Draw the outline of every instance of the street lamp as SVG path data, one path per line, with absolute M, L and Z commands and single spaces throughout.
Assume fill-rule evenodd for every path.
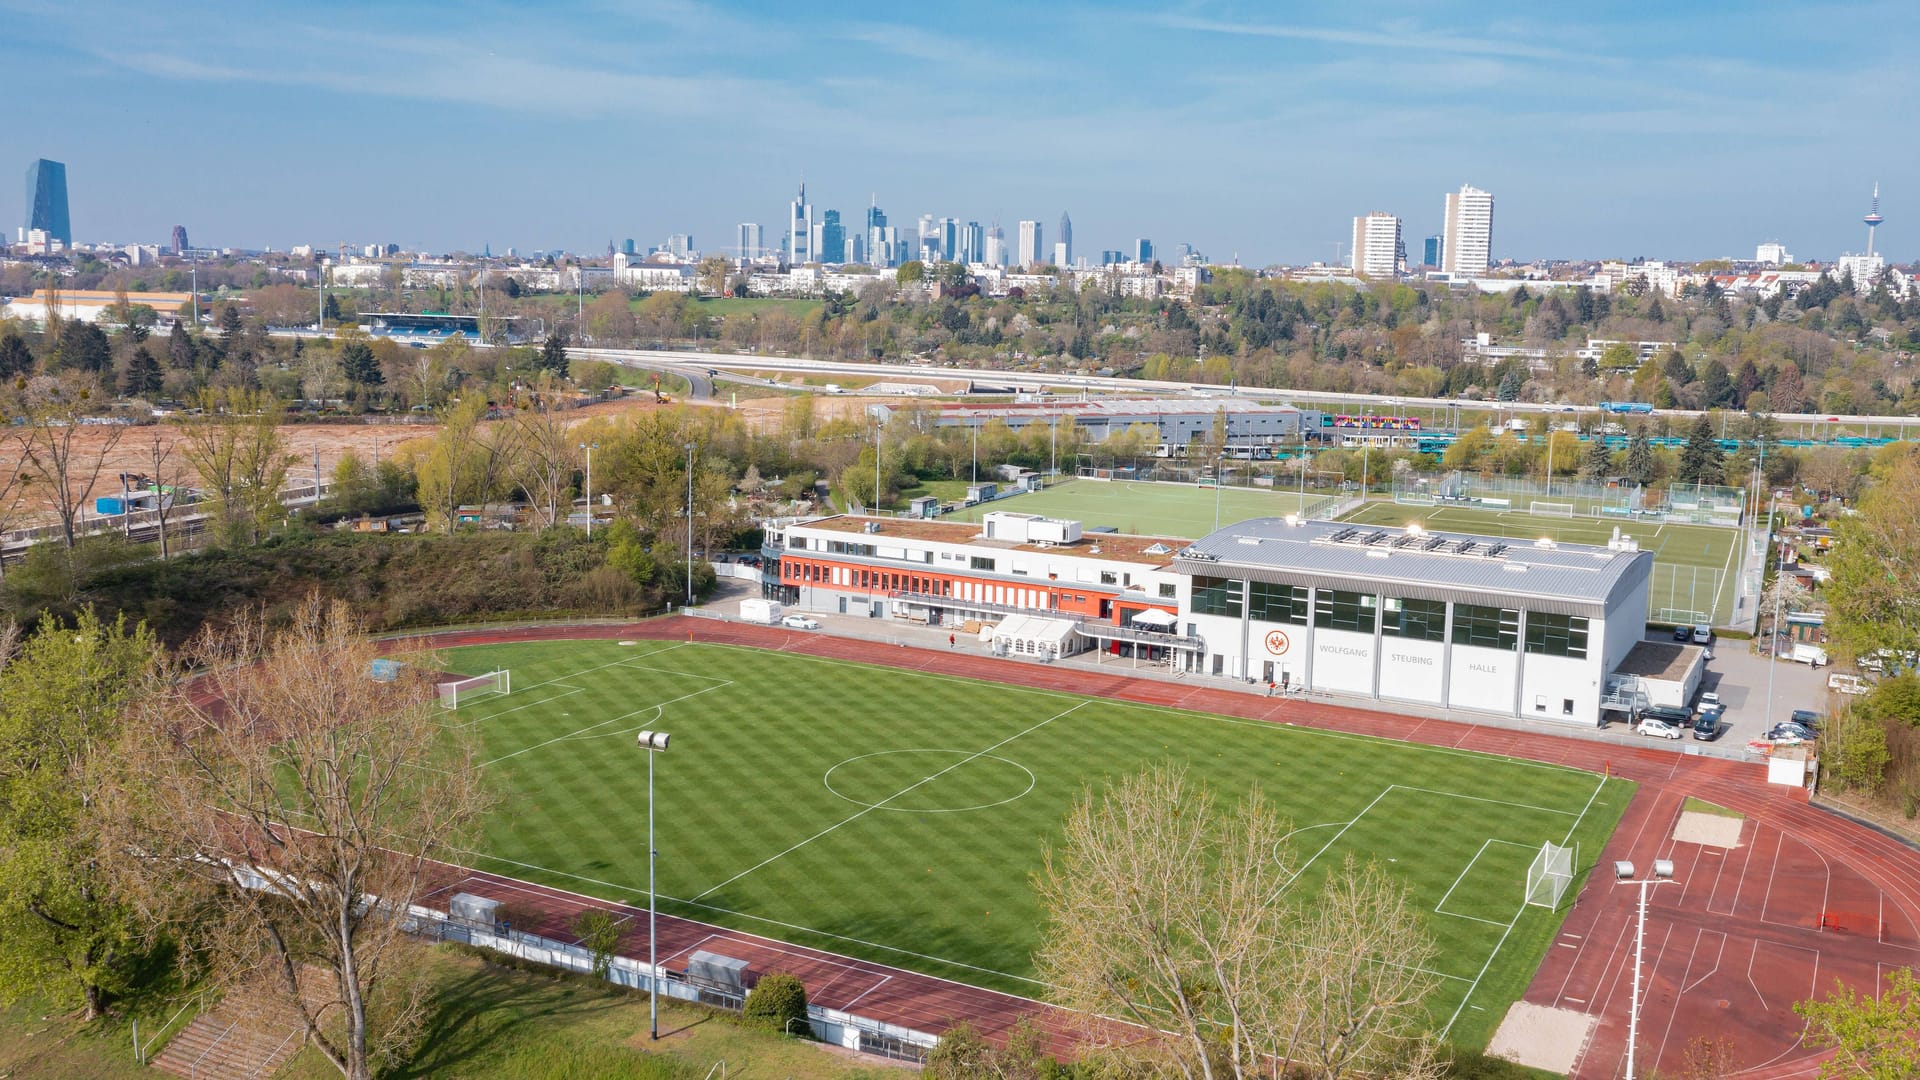
M 657 854 L 654 841 L 654 759 L 657 754 L 667 750 L 670 737 L 666 732 L 643 730 L 637 734 L 637 746 L 646 753 L 648 764 L 648 869 L 649 885 L 648 892 L 650 1023 L 650 1039 L 658 1040 L 658 1017 L 657 1013 L 659 974 L 657 962 L 657 941 L 655 913 L 656 899 L 655 865 Z
M 587 537 L 590 539 L 592 535 L 594 512 L 591 484 L 591 469 L 592 453 L 597 447 L 597 442 L 579 444 L 579 448 L 585 452 L 586 456 L 585 485 L 585 496 L 587 517 L 586 524 Z
M 1671 860 L 1655 859 L 1652 865 L 1652 876 L 1644 878 L 1635 878 L 1636 868 L 1633 862 L 1626 860 L 1616 861 L 1614 865 L 1617 883 L 1640 886 L 1635 942 L 1633 988 L 1625 1076 L 1625 1080 L 1634 1080 L 1637 1030 L 1641 1001 L 1641 972 L 1649 888 L 1660 883 L 1671 883 L 1675 866 Z
M 692 568 L 693 563 L 694 511 L 693 506 L 694 476 L 693 472 L 695 444 L 690 442 L 684 445 L 687 452 L 687 502 L 686 506 L 687 526 L 686 571 L 686 598 L 684 607 L 689 608 L 694 604 L 694 592 Z

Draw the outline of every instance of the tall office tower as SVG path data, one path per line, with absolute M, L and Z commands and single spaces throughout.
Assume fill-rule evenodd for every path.
M 693 250 L 693 239 L 690 234 L 671 234 L 664 246 L 664 250 L 676 259 L 686 260 Z
M 1068 213 L 1063 211 L 1060 217 L 1055 245 L 1055 264 L 1064 270 L 1071 265 L 1073 257 L 1073 238 L 1072 225 Z
M 814 254 L 811 246 L 814 229 L 813 206 L 807 202 L 803 182 L 796 198 L 791 202 L 788 227 L 788 247 L 787 254 L 789 265 L 800 265 L 814 260 Z
M 1794 261 L 1785 246 L 1777 242 L 1768 242 L 1757 245 L 1755 261 L 1762 264 L 1783 265 Z
M 1439 268 L 1442 250 L 1442 240 L 1439 235 L 1426 237 L 1423 244 L 1423 264 L 1430 267 Z
M 1038 221 L 1023 220 L 1018 223 L 1018 244 L 1016 252 L 1016 261 L 1019 266 L 1029 268 L 1039 265 L 1042 258 L 1043 235 L 1041 225 Z
M 184 225 L 175 225 L 172 230 L 170 245 L 173 255 L 181 255 L 189 246 L 188 235 Z
M 868 255 L 874 267 L 883 268 L 892 264 L 892 240 L 885 213 L 877 206 L 877 202 L 870 197 L 870 206 L 866 216 L 866 231 Z
M 750 261 L 756 259 L 761 255 L 763 247 L 763 227 L 756 223 L 742 223 L 736 226 L 736 254 L 739 259 Z
M 1144 264 L 1154 262 L 1154 248 L 1150 239 L 1142 238 L 1137 238 L 1135 242 L 1134 261 Z
M 825 210 L 820 228 L 820 241 L 816 248 L 816 258 L 823 262 L 840 262 L 844 260 L 846 245 L 846 235 L 837 210 Z
M 956 261 L 960 246 L 960 222 L 954 218 L 942 218 L 938 220 L 937 230 L 940 252 L 940 258 L 944 261 Z
M 1450 274 L 1461 276 L 1477 276 L 1485 273 L 1490 265 L 1491 233 L 1494 199 L 1491 194 L 1464 184 L 1458 193 L 1448 193 L 1445 201 L 1444 234 L 1442 254 L 1442 269 Z
M 1368 277 L 1391 278 L 1397 275 L 1402 250 L 1400 219 L 1388 213 L 1376 211 L 1353 219 L 1353 234 L 1351 268 L 1359 275 Z
M 1101 251 L 1101 266 L 1107 266 L 1126 262 L 1126 253 L 1120 250 L 1109 249 Z
M 983 242 L 982 261 L 986 264 L 997 267 L 1006 265 L 1007 255 L 1003 230 L 996 222 L 987 231 Z
M 866 239 L 864 234 L 858 231 L 846 233 L 842 263 L 847 264 L 866 264 Z
M 72 243 L 65 164 L 38 158 L 28 169 L 26 177 L 26 231 L 43 230 L 50 240 L 56 240 L 69 249 Z
M 625 255 L 632 256 L 637 254 L 637 248 L 636 241 L 631 238 L 625 238 L 620 245 L 620 253 Z
M 982 261 L 984 253 L 984 230 L 978 222 L 970 221 L 963 226 L 961 248 L 957 260 L 962 263 L 973 263 Z

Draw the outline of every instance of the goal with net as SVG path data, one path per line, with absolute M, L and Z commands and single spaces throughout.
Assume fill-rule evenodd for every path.
M 1539 906 L 1557 910 L 1572 880 L 1575 861 L 1575 848 L 1545 842 L 1530 866 L 1527 874 L 1525 904 L 1531 906 Z
M 1569 519 L 1575 517 L 1575 505 L 1571 503 L 1532 501 L 1529 505 L 1529 513 L 1534 516 L 1565 518 Z
M 478 696 L 489 694 L 506 695 L 511 693 L 510 672 L 502 669 L 479 676 L 440 683 L 437 687 L 441 705 L 450 711 Z

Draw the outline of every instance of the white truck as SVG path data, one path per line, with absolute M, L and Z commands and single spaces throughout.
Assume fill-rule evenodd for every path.
M 780 603 L 766 599 L 751 598 L 740 601 L 740 616 L 743 621 L 763 625 L 776 625 L 783 615 L 783 608 Z
M 1825 666 L 1831 662 L 1825 649 L 1817 645 L 1806 643 L 1794 643 L 1788 657 L 1791 662 L 1805 663 L 1814 668 Z

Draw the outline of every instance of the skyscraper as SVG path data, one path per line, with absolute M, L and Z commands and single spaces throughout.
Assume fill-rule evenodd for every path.
M 870 207 L 866 217 L 867 249 L 868 257 L 872 265 L 882 268 L 892 265 L 893 260 L 891 231 L 888 227 L 886 214 L 877 206 L 877 201 L 870 197 Z
M 1003 229 L 996 222 L 986 232 L 983 244 L 981 261 L 992 266 L 1006 266 L 1006 253 Z
M 68 248 L 72 245 L 65 167 L 63 163 L 38 158 L 28 169 L 26 179 L 26 201 L 27 215 L 25 225 L 26 231 L 43 230 L 51 240 L 56 240 Z
M 1442 248 L 1442 240 L 1440 236 L 1434 235 L 1426 238 L 1424 242 L 1423 257 L 1423 264 L 1430 267 L 1438 268 L 1441 262 Z
M 807 202 L 803 181 L 797 195 L 790 205 L 787 257 L 790 265 L 800 265 L 813 261 L 812 238 L 814 229 L 813 206 Z
M 629 256 L 633 256 L 637 254 L 637 244 L 635 240 L 631 238 L 627 238 L 622 241 L 620 248 L 620 253 Z
M 189 247 L 188 235 L 184 225 L 175 225 L 172 230 L 170 245 L 173 254 L 180 255 Z
M 1367 277 L 1390 278 L 1397 276 L 1402 248 L 1400 219 L 1388 213 L 1376 211 L 1353 219 L 1352 269 L 1358 274 Z
M 960 234 L 960 223 L 956 218 L 939 218 L 937 230 L 941 261 L 957 261 L 961 241 Z
M 1446 195 L 1442 269 L 1452 275 L 1469 277 L 1484 274 L 1490 265 L 1491 233 L 1494 199 L 1491 194 L 1464 184 L 1460 191 Z
M 738 258 L 750 261 L 759 258 L 763 249 L 763 227 L 757 223 L 740 223 L 736 230 L 736 253 Z
M 1155 258 L 1153 245 L 1150 239 L 1142 238 L 1137 238 L 1135 242 L 1134 261 L 1144 264 L 1153 262 Z
M 1018 245 L 1016 253 L 1016 261 L 1018 265 L 1029 268 L 1039 265 L 1042 260 L 1043 237 L 1041 224 L 1037 221 L 1021 220 L 1018 226 Z
M 815 258 L 819 261 L 836 263 L 845 261 L 846 237 L 838 210 L 825 210 L 820 229 L 820 242 L 815 253 Z
M 1073 241 L 1072 224 L 1068 214 L 1063 210 L 1059 222 L 1055 246 L 1055 261 L 1063 270 L 1072 264 L 1073 256 Z

